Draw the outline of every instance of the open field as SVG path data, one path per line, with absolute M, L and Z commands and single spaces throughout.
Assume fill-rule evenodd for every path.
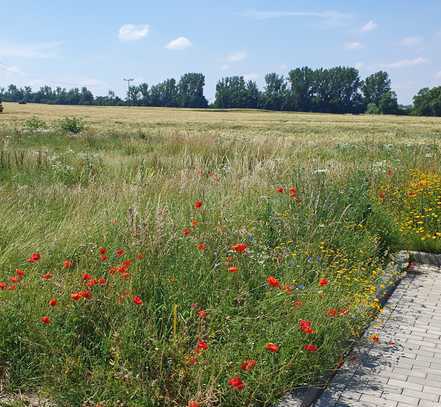
M 6 104 L 0 122 L 0 390 L 40 393 L 62 406 L 270 406 L 288 390 L 313 381 L 339 364 L 341 357 L 379 309 L 374 294 L 389 252 L 401 247 L 441 252 L 441 119 L 386 116 L 350 116 L 250 111 L 206 111 L 144 108 L 74 107 Z M 82 117 L 87 127 L 76 135 L 60 130 L 59 123 L 65 116 Z

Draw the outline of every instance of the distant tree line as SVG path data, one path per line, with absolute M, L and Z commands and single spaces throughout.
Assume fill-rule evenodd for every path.
M 291 70 L 286 77 L 273 72 L 266 75 L 264 88 L 260 90 L 255 81 L 247 80 L 242 76 L 223 77 L 217 84 L 214 103 L 209 106 L 204 94 L 205 76 L 200 73 L 186 73 L 178 81 L 172 78 L 152 86 L 145 83 L 129 87 L 126 99 L 122 99 L 110 90 L 107 96 L 95 96 L 85 87 L 68 90 L 60 87 L 54 89 L 45 85 L 35 92 L 29 87 L 20 88 L 10 84 L 7 89 L 0 88 L 0 98 L 6 101 L 72 105 L 133 106 L 182 107 L 195 108 L 249 108 L 279 111 L 291 111 L 334 113 L 407 114 L 430 116 L 441 116 L 441 87 L 424 88 L 415 96 L 413 106 L 400 106 L 397 101 L 397 96 L 391 87 L 391 81 L 387 72 L 379 71 L 362 80 L 357 69 L 349 67 L 339 67 L 314 69 L 303 67 Z

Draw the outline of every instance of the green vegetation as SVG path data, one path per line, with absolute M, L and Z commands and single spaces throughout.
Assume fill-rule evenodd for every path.
M 286 77 L 275 73 L 270 73 L 265 76 L 265 87 L 260 91 L 255 81 L 247 80 L 242 76 L 225 77 L 219 80 L 216 86 L 215 102 L 209 107 L 221 109 L 241 108 L 262 109 L 277 111 L 318 112 L 322 113 L 385 114 L 428 116 L 441 116 L 441 87 L 424 88 L 414 98 L 414 106 L 399 106 L 396 93 L 391 89 L 391 81 L 387 72 L 379 71 L 361 80 L 358 69 L 339 66 L 327 69 L 312 69 L 308 67 L 297 68 L 290 71 Z M 85 86 L 81 89 L 75 88 L 69 90 L 59 87 L 54 89 L 45 85 L 35 92 L 29 87 L 20 88 L 12 84 L 6 89 L 0 87 L 0 97 L 7 101 L 24 103 L 28 102 L 66 105 L 139 106 L 197 108 L 208 108 L 208 102 L 204 95 L 205 77 L 202 73 L 185 73 L 178 82 L 173 77 L 153 86 L 143 83 L 129 87 L 125 101 L 110 90 L 107 96 L 95 97 Z
M 441 208 L 440 173 L 441 122 L 436 119 L 377 116 L 352 116 L 234 111 L 210 111 L 128 108 L 75 108 L 7 104 L 0 123 L 0 384 L 10 392 L 37 392 L 62 406 L 270 406 L 291 388 L 312 383 L 339 364 L 341 357 L 379 309 L 374 292 L 389 252 L 404 247 L 441 251 Z M 65 116 L 85 125 L 73 138 L 58 125 Z M 42 121 L 48 126 L 43 133 L 40 126 L 28 124 Z

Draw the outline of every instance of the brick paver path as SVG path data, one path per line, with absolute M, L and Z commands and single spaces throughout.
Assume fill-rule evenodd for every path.
M 411 406 L 424 407 L 441 406 L 441 268 L 437 267 L 418 266 L 414 272 L 407 275 L 400 283 L 385 306 L 384 311 L 366 333 L 360 345 L 352 352 L 344 366 L 334 378 L 329 387 L 314 405 L 316 407 L 407 407 Z M 368 338 L 377 332 L 379 336 L 379 343 L 375 343 Z

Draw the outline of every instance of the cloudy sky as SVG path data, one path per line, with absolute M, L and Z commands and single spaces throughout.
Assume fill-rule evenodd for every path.
M 216 82 L 220 77 L 238 74 L 257 81 L 262 87 L 265 72 L 287 73 L 290 68 L 307 65 L 313 67 L 328 67 L 338 65 L 357 66 L 362 77 L 381 69 L 389 72 L 401 103 L 408 103 L 421 87 L 441 85 L 441 0 L 379 0 L 361 1 L 233 0 L 212 1 L 192 0 L 128 0 L 124 1 L 106 0 L 60 0 L 56 2 L 48 0 L 0 0 L 0 86 L 5 86 L 12 82 L 21 85 L 29 84 L 35 88 L 45 84 L 64 87 L 87 86 L 97 94 L 106 94 L 110 88 L 122 95 L 126 86 L 122 79 L 129 77 L 138 82 L 156 83 L 170 77 L 177 77 L 186 72 L 203 72 L 206 76 L 206 94 L 209 99 L 213 98 Z

